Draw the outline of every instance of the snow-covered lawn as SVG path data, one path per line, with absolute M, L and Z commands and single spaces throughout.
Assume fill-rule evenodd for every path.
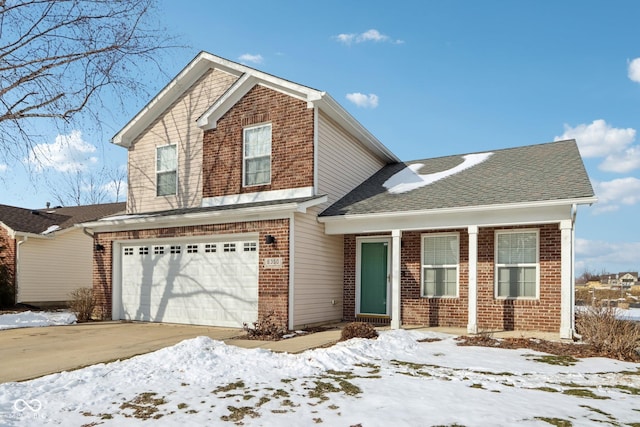
M 0 330 L 7 329 L 34 327 L 54 326 L 63 325 L 74 324 L 77 320 L 75 315 L 67 311 L 45 312 L 36 312 L 27 311 L 21 312 L 0 315 Z
M 166 425 L 185 426 L 198 425 L 335 426 L 422 426 L 445 425 L 482 426 L 541 425 L 639 425 L 640 419 L 640 365 L 603 358 L 577 360 L 547 355 L 529 350 L 508 350 L 480 347 L 458 347 L 452 335 L 397 330 L 384 332 L 377 340 L 355 339 L 328 348 L 312 350 L 296 355 L 280 354 L 258 349 L 242 349 L 203 337 L 188 340 L 171 347 L 130 359 L 48 376 L 27 382 L 0 384 L 0 425 Z

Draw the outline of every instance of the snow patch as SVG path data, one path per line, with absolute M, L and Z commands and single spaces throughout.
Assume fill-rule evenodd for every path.
M 54 232 L 60 229 L 60 226 L 58 225 L 53 225 L 49 227 L 45 231 L 40 234 L 45 235 L 46 235 Z
M 426 186 L 480 164 L 488 159 L 494 153 L 483 153 L 471 154 L 463 156 L 464 161 L 460 164 L 450 169 L 444 171 L 427 174 L 419 174 L 418 171 L 425 165 L 421 163 L 413 164 L 390 177 L 383 185 L 391 194 L 399 194 L 404 193 Z
M 76 316 L 72 313 L 66 311 L 54 312 L 37 312 L 27 311 L 25 312 L 0 315 L 0 330 L 20 328 L 35 327 L 55 326 L 73 324 L 77 321 Z

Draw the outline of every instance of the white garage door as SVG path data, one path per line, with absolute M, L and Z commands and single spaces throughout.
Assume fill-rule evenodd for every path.
M 250 324 L 257 319 L 258 295 L 258 249 L 256 240 L 233 240 L 215 241 L 179 241 L 143 243 L 122 246 L 122 306 L 121 317 L 127 320 L 134 320 L 236 327 L 240 327 L 245 323 Z

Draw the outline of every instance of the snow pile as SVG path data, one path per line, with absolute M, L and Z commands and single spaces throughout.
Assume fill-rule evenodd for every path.
M 75 315 L 69 312 L 64 311 L 54 312 L 35 312 L 28 311 L 24 312 L 0 315 L 0 330 L 7 329 L 34 327 L 54 326 L 63 325 L 74 324 L 77 320 Z
M 312 350 L 297 355 L 281 354 L 259 349 L 241 349 L 203 337 L 184 341 L 175 346 L 130 359 L 47 376 L 33 381 L 0 385 L 0 425 L 146 425 L 244 425 L 248 426 L 315 425 L 409 426 L 424 425 L 507 426 L 514 425 L 549 426 L 545 420 L 564 420 L 575 425 L 593 425 L 599 422 L 620 425 L 637 421 L 640 404 L 640 370 L 636 364 L 601 358 L 578 360 L 549 357 L 540 352 L 476 347 L 458 347 L 451 335 L 398 330 L 383 332 L 377 340 L 354 339 L 329 348 Z

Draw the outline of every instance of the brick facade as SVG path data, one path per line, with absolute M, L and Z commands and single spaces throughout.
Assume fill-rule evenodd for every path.
M 277 318 L 286 324 L 288 320 L 289 260 L 289 220 L 285 219 L 271 220 L 192 226 L 113 232 L 95 233 L 95 243 L 104 245 L 104 250 L 94 252 L 94 272 L 93 287 L 97 305 L 96 315 L 104 319 L 110 319 L 112 311 L 112 264 L 113 242 L 137 239 L 201 236 L 214 236 L 219 234 L 258 233 L 259 237 L 258 306 L 258 314 L 260 318 L 272 311 L 276 314 Z M 283 259 L 283 267 L 279 269 L 267 269 L 263 267 L 265 258 L 278 257 Z M 277 241 L 273 244 L 269 245 L 263 243 L 267 234 L 273 235 Z
M 13 283 L 15 286 L 16 257 L 17 244 L 16 240 L 10 237 L 8 231 L 4 227 L 0 227 L 0 264 L 6 265 L 10 274 L 13 279 Z
M 225 114 L 218 120 L 216 128 L 205 132 L 203 142 L 203 197 L 213 197 L 263 191 L 308 187 L 313 185 L 314 110 L 307 108 L 307 103 L 273 90 L 258 85 L 253 88 Z M 246 187 L 242 187 L 243 159 L 243 127 L 271 122 L 272 133 L 271 183 L 267 185 Z
M 480 228 L 478 236 L 478 258 L 477 271 L 478 293 L 478 326 L 480 330 L 532 330 L 557 332 L 560 327 L 561 273 L 561 231 L 556 223 L 528 227 Z M 460 230 L 440 230 L 436 232 L 460 232 L 459 283 L 459 298 L 427 298 L 421 296 L 421 236 L 424 232 L 405 232 L 402 237 L 401 254 L 401 324 L 410 324 L 432 326 L 466 327 L 468 322 L 468 235 L 466 229 Z M 535 300 L 508 300 L 495 298 L 494 272 L 495 230 L 515 228 L 534 228 L 539 229 L 540 277 L 540 298 Z M 356 235 L 346 235 L 344 244 L 345 260 L 344 285 L 344 320 L 355 320 L 356 288 Z

